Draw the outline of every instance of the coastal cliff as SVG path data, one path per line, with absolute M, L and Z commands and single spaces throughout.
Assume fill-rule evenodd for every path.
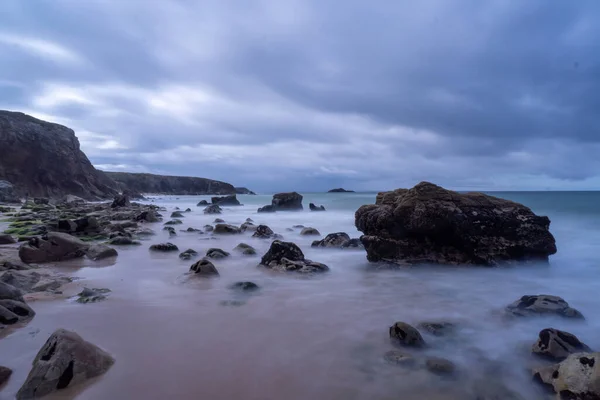
M 178 195 L 197 195 L 216 194 L 220 195 L 231 194 L 237 194 L 234 186 L 228 183 L 204 178 L 179 176 L 170 176 L 141 173 L 115 172 L 104 172 L 108 177 L 117 182 L 121 189 L 139 193 L 148 193 Z
M 91 200 L 111 197 L 119 191 L 117 185 L 101 171 L 95 169 L 85 154 L 81 151 L 79 142 L 73 130 L 61 125 L 40 120 L 23 113 L 0 110 L 0 180 L 8 181 L 13 185 L 15 194 L 20 196 L 59 197 L 70 194 Z

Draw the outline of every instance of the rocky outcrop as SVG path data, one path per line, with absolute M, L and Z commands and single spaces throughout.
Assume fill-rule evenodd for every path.
M 336 188 L 328 191 L 328 193 L 354 193 L 354 191 L 352 190 L 346 190 L 342 188 Z
M 141 173 L 113 172 L 105 172 L 107 176 L 111 178 L 118 183 L 121 188 L 130 190 L 139 193 L 146 193 L 176 195 L 200 195 L 215 194 L 219 195 L 236 194 L 235 189 L 231 184 L 219 181 L 203 178 L 196 177 L 170 176 Z
M 552 366 L 534 369 L 533 372 L 535 380 L 551 389 L 557 394 L 557 398 L 575 400 L 589 400 L 600 399 L 600 353 L 577 353 L 571 355 L 566 359 L 560 363 Z
M 269 227 L 266 225 L 260 225 L 256 227 L 255 231 L 252 236 L 258 238 L 267 239 L 273 237 L 275 234 L 273 230 Z
M 550 220 L 546 217 L 536 215 L 528 208 L 518 203 L 479 193 L 463 194 L 447 190 L 427 182 L 423 182 L 410 189 L 399 189 L 392 192 L 382 192 L 377 195 L 376 204 L 359 207 L 355 215 L 356 227 L 365 234 L 360 238 L 365 247 L 369 261 L 385 261 L 403 264 L 417 264 L 422 263 L 491 265 L 514 261 L 547 261 L 549 256 L 556 252 L 555 239 L 549 231 Z
M 244 187 L 235 187 L 236 194 L 251 195 L 256 195 L 256 193 Z
M 540 331 L 539 338 L 532 348 L 532 352 L 541 356 L 559 361 L 563 360 L 571 354 L 583 352 L 591 352 L 591 349 L 587 345 L 583 343 L 573 334 L 555 329 L 548 328 Z
M 272 243 L 267 253 L 262 257 L 260 265 L 269 269 L 277 271 L 286 272 L 311 273 L 328 271 L 330 269 L 324 264 L 305 259 L 304 255 L 299 247 L 295 244 L 291 242 L 286 242 L 275 240 Z
M 0 111 L 0 179 L 9 181 L 14 187 L 14 192 L 22 196 L 59 198 L 65 195 L 70 194 L 91 200 L 111 197 L 117 193 L 117 184 L 102 172 L 95 169 L 83 152 L 73 130 L 60 125 L 40 120 L 19 112 Z
M 0 203 L 21 203 L 21 201 L 15 192 L 13 184 L 9 182 L 4 180 L 0 180 Z M 0 166 L 1 169 L 1 163 Z
M 271 205 L 265 206 L 258 209 L 258 212 L 290 211 L 296 211 L 303 210 L 302 201 L 304 197 L 296 192 L 288 192 L 286 193 L 278 193 L 273 196 Z
M 19 256 L 24 263 L 42 263 L 56 261 L 60 261 L 82 257 L 84 256 L 89 246 L 88 244 L 68 234 L 59 232 L 51 232 L 44 236 L 31 238 L 28 242 L 21 245 L 19 249 Z
M 212 197 L 211 200 L 212 204 L 217 204 L 221 206 L 238 206 L 242 205 L 238 200 L 235 194 L 226 196 L 218 197 Z
M 557 296 L 545 295 L 525 295 L 505 308 L 505 311 L 508 315 L 521 317 L 550 315 L 554 315 L 567 318 L 580 319 L 584 319 L 583 315 L 578 310 L 571 308 L 565 300 Z
M 73 332 L 58 328 L 49 338 L 33 360 L 33 367 L 17 394 L 17 400 L 30 399 L 42 397 L 59 390 L 74 386 L 104 373 L 113 365 L 115 360 L 106 352 L 93 344 L 83 340 L 80 336 Z

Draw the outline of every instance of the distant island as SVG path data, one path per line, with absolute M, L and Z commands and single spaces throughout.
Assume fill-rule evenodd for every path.
M 328 193 L 353 193 L 356 192 L 352 190 L 348 190 L 341 188 L 336 188 L 328 191 Z
M 247 188 L 243 187 L 235 187 L 235 190 L 236 194 L 256 195 L 256 193 L 252 191 Z

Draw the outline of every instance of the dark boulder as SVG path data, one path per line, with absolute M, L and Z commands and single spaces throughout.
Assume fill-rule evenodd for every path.
M 39 398 L 59 390 L 74 386 L 104 373 L 113 365 L 115 360 L 106 352 L 93 344 L 83 340 L 80 336 L 73 332 L 58 328 L 49 338 L 34 359 L 32 369 L 16 396 L 17 400 Z
M 557 296 L 545 295 L 526 295 L 506 307 L 505 310 L 508 315 L 523 317 L 530 316 L 553 315 L 569 318 L 578 319 L 584 319 L 583 315 L 578 310 L 571 308 L 565 300 Z
M 290 210 L 302 210 L 303 208 L 302 204 L 303 196 L 295 192 L 289 192 L 287 193 L 278 193 L 274 195 L 272 200 L 272 204 L 276 209 L 277 211 Z
M 160 221 L 160 219 L 156 212 L 153 210 L 148 210 L 142 212 L 135 217 L 136 222 L 137 221 L 145 221 L 151 223 Z
M 271 213 L 276 211 L 276 208 L 272 205 L 268 205 L 261 207 L 256 211 L 259 213 Z
M 212 222 L 216 224 L 219 223 L 225 223 L 225 221 L 224 220 L 220 218 L 217 218 Z
M 355 215 L 356 227 L 365 234 L 360 238 L 365 247 L 368 260 L 374 262 L 383 260 L 403 264 L 417 264 L 422 263 L 491 265 L 513 261 L 548 261 L 548 256 L 556 252 L 555 239 L 549 231 L 550 220 L 546 217 L 538 216 L 521 204 L 480 193 L 461 193 L 450 191 L 430 183 L 423 182 L 410 189 L 399 189 L 392 192 L 382 192 L 377 195 L 376 204 L 359 207 Z
M 316 229 L 311 227 L 304 227 L 300 233 L 301 235 L 310 236 L 320 236 L 320 232 Z
M 415 347 L 423 347 L 425 344 L 425 342 L 417 329 L 406 323 L 402 322 L 397 322 L 389 328 L 389 335 L 391 339 L 395 342 L 406 346 Z
M 262 258 L 260 265 L 272 270 L 286 272 L 312 273 L 317 272 L 324 272 L 330 269 L 324 264 L 305 259 L 304 255 L 298 246 L 291 242 L 284 242 L 279 240 L 275 240 L 271 244 L 270 248 Z
M 180 211 L 175 211 L 171 213 L 171 218 L 183 218 L 184 216 L 184 214 Z
M 229 287 L 233 290 L 248 292 L 255 291 L 259 290 L 260 288 L 258 285 L 252 282 L 248 281 L 245 281 L 241 282 L 236 282 Z
M 576 336 L 566 332 L 550 328 L 540 330 L 538 341 L 532 346 L 532 352 L 541 356 L 559 361 L 566 359 L 571 354 L 583 352 L 591 352 L 592 350 L 585 344 L 580 341 Z
M 129 207 L 131 204 L 129 198 L 126 194 L 119 194 L 115 196 L 113 201 L 111 205 L 111 208 L 124 207 Z
M 230 256 L 230 253 L 218 248 L 209 248 L 211 249 L 207 250 L 206 257 L 216 259 L 220 259 L 225 258 Z
M 243 254 L 244 255 L 254 255 L 256 254 L 256 250 L 251 246 L 245 243 L 240 243 L 233 249 Z
M 202 259 L 195 263 L 190 267 L 190 272 L 193 272 L 195 275 L 208 277 L 213 276 L 219 276 L 219 272 L 215 266 L 212 262 L 206 259 Z
M 271 229 L 271 228 L 266 225 L 260 225 L 256 227 L 255 231 L 252 236 L 257 238 L 261 238 L 266 239 L 273 237 L 274 233 Z
M 175 245 L 171 243 L 167 242 L 167 243 L 154 244 L 149 247 L 150 250 L 153 251 L 166 252 L 170 252 L 179 251 L 178 247 Z
M 322 204 L 321 206 L 317 206 L 313 203 L 309 203 L 309 207 L 310 211 L 326 211 L 325 207 Z
M 217 204 L 213 204 L 208 206 L 204 209 L 204 214 L 221 214 L 222 210 L 220 206 Z
M 244 232 L 247 230 L 251 231 L 255 231 L 257 228 L 258 227 L 251 222 L 243 222 L 245 223 L 241 224 L 240 229 L 243 233 Z
M 0 234 L 0 245 L 11 244 L 17 243 L 17 242 L 11 235 L 7 234 Z
M 212 204 L 216 204 L 222 206 L 240 206 L 241 204 L 237 199 L 236 195 L 234 194 L 232 195 L 225 196 L 219 197 L 212 197 L 211 200 Z
M 236 226 L 232 225 L 224 224 L 216 224 L 213 231 L 213 234 L 240 234 L 241 232 L 240 228 Z
M 209 202 L 206 200 L 202 200 L 196 204 L 198 205 L 196 206 L 205 206 L 209 205 Z
M 142 244 L 138 241 L 134 240 L 130 237 L 124 236 L 118 236 L 111 239 L 110 239 L 108 243 L 112 245 L 123 246 L 137 245 L 141 245 Z
M 341 232 L 333 233 L 328 234 L 325 238 L 321 240 L 315 241 L 314 240 L 310 247 L 319 247 L 336 248 L 340 247 L 345 243 L 351 240 L 348 234 Z
M 183 260 L 188 260 L 198 255 L 198 252 L 192 249 L 189 249 L 179 254 L 179 258 Z
M 27 242 L 22 244 L 19 249 L 19 256 L 24 263 L 41 263 L 55 261 L 61 261 L 76 258 L 83 257 L 90 244 L 88 244 L 66 233 L 56 232 L 51 232 L 42 237 L 36 237 L 32 238 Z
M 2 366 L 0 366 L 0 387 L 6 383 L 12 374 L 12 370 L 9 368 Z
M 183 224 L 183 221 L 182 221 L 178 219 L 175 219 L 168 221 L 163 225 L 178 225 Z

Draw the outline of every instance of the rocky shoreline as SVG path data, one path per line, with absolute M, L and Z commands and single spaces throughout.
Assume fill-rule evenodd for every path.
M 55 273 L 48 266 L 68 260 L 87 258 L 94 262 L 119 257 L 119 249 L 132 246 L 190 262 L 187 279 L 218 279 L 221 261 L 230 258 L 233 252 L 248 257 L 261 256 L 253 265 L 269 274 L 320 275 L 330 272 L 329 265 L 306 258 L 300 247 L 266 225 L 256 223 L 249 217 L 240 225 L 227 224 L 221 217 L 202 227 L 179 228 L 192 210 L 167 209 L 154 205 L 131 202 L 127 195 L 117 195 L 111 203 L 89 203 L 79 199 L 57 203 L 40 199 L 17 208 L 3 207 L 0 217 L 10 224 L 0 241 L 0 332 L 22 327 L 35 317 L 35 312 L 28 306 L 24 295 L 35 293 L 60 293 L 62 287 L 72 281 L 72 277 Z M 501 265 L 507 262 L 546 261 L 556 248 L 547 217 L 538 217 L 526 206 L 480 194 L 458 194 L 428 183 L 422 183 L 413 188 L 378 194 L 376 204 L 361 207 L 356 213 L 356 226 L 365 233 L 361 238 L 352 238 L 344 232 L 334 232 L 312 242 L 310 248 L 320 252 L 354 249 L 366 251 L 366 257 L 376 266 L 382 263 L 401 264 L 455 264 L 477 266 Z M 540 364 L 531 370 L 531 378 L 560 395 L 572 399 L 586 399 L 600 397 L 597 353 L 573 334 L 549 326 L 538 333 L 532 332 L 531 356 L 558 362 L 552 365 Z M 109 353 L 84 340 L 75 333 L 60 329 L 53 333 L 35 358 L 33 367 L 16 398 L 23 399 L 71 387 L 107 371 L 115 361 Z M 391 348 L 380 357 L 395 368 L 425 370 L 441 379 L 458 379 L 462 372 L 460 366 L 453 360 L 426 354 L 431 336 L 442 340 L 460 340 L 461 326 L 451 321 L 421 321 L 416 327 L 402 321 L 391 321 L 388 333 Z M 502 316 L 507 322 L 551 316 L 568 320 L 585 321 L 584 315 L 560 297 L 532 293 L 504 306 Z M 239 237 L 239 244 L 231 250 L 211 246 L 204 255 L 192 248 L 185 250 L 170 242 L 151 239 L 149 245 L 143 244 L 163 229 L 172 237 L 188 233 L 202 238 Z M 274 194 L 270 207 L 277 212 L 302 210 L 302 195 L 295 193 Z M 236 207 L 237 198 L 232 197 L 212 197 L 211 204 L 201 205 L 203 215 L 219 214 L 226 218 L 228 207 Z M 105 300 L 111 291 L 103 288 L 86 288 L 76 296 L 79 303 L 93 303 Z M 250 280 L 233 283 L 231 289 L 238 293 L 260 293 L 260 286 Z M 319 231 L 311 227 L 297 225 L 288 228 L 304 236 L 322 236 Z M 262 255 L 244 241 L 250 239 L 270 242 L 268 251 Z M 508 387 L 502 387 L 503 397 L 489 397 L 480 393 L 480 399 L 504 398 L 521 399 L 521 395 Z M 231 306 L 242 306 L 245 301 L 243 296 L 222 303 Z M 0 370 L 0 377 L 10 378 L 9 365 Z M 51 369 L 55 372 L 50 380 L 46 372 Z

